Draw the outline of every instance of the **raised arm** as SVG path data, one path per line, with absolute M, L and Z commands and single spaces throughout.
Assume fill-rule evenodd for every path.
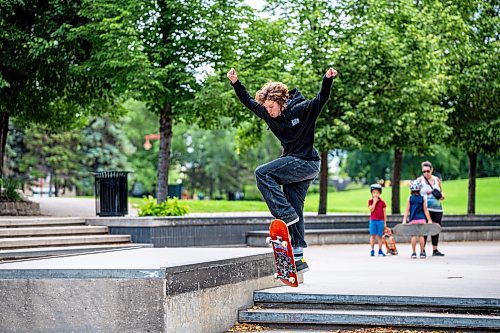
M 264 106 L 255 101 L 248 92 L 245 87 L 239 80 L 236 72 L 234 68 L 230 68 L 232 69 L 226 74 L 231 83 L 235 91 L 237 96 L 243 105 L 255 113 L 258 117 L 263 118 L 266 113 L 266 110 Z
M 328 100 L 330 95 L 330 91 L 333 83 L 333 78 L 337 76 L 337 72 L 334 68 L 329 68 L 322 80 L 322 84 L 320 92 L 311 100 L 311 110 L 318 113 L 323 109 L 326 104 Z

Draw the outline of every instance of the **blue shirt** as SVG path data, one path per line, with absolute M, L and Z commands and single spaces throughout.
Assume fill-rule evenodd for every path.
M 422 196 L 418 195 L 411 195 L 409 199 L 410 203 L 410 212 L 409 221 L 417 220 L 422 219 L 426 219 L 424 212 L 424 208 L 423 203 L 424 199 Z

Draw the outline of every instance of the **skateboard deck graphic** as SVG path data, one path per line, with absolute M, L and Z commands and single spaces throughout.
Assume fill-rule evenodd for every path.
M 284 221 L 276 219 L 271 222 L 269 236 L 266 240 L 267 243 L 271 243 L 273 249 L 276 268 L 275 278 L 279 278 L 284 284 L 294 287 L 298 287 L 298 281 L 296 268 L 288 228 Z
M 395 234 L 403 236 L 420 236 L 418 235 L 429 236 L 439 234 L 442 230 L 440 225 L 436 223 L 416 224 L 411 224 L 405 223 L 407 224 L 399 224 L 394 227 Z
M 386 227 L 387 228 L 384 228 L 383 238 L 387 251 L 387 253 L 393 255 L 397 255 L 398 253 L 395 239 L 392 234 L 392 232 L 390 228 Z

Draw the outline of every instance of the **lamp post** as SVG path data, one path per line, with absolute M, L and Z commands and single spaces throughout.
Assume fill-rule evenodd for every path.
M 145 142 L 143 146 L 145 150 L 149 150 L 152 148 L 152 144 L 151 144 L 150 140 L 158 140 L 160 139 L 160 135 L 159 133 L 157 134 L 151 134 L 145 135 Z

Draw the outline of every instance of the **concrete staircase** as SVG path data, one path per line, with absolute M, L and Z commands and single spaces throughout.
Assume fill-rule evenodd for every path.
M 107 227 L 101 226 L 88 226 L 84 218 L 58 218 L 44 217 L 22 218 L 0 218 L 0 260 L 19 259 L 66 254 L 71 254 L 100 251 L 106 251 L 118 249 L 129 248 L 142 247 L 142 244 L 132 244 L 130 235 L 109 235 Z
M 432 297 L 368 295 L 334 295 L 254 292 L 254 308 L 239 311 L 239 322 L 246 324 L 257 324 L 271 329 L 285 329 L 289 331 L 303 329 L 319 331 L 342 328 L 383 327 L 393 327 L 409 329 L 461 329 L 477 331 L 490 330 L 499 332 L 500 328 L 500 299 L 480 298 Z

